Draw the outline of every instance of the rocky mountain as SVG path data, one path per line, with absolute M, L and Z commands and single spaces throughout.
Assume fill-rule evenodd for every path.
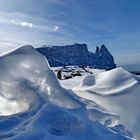
M 116 67 L 116 64 L 114 63 L 114 59 L 110 52 L 108 50 L 105 45 L 102 45 L 101 48 L 97 47 L 95 53 L 88 51 L 87 45 L 85 44 L 80 44 L 76 43 L 72 45 L 60 46 L 52 46 L 50 47 L 44 46 L 40 48 L 37 48 L 37 50 L 47 58 L 50 65 L 51 66 L 63 66 L 70 65 L 87 66 L 92 66 L 96 68 L 105 69 L 112 69 Z

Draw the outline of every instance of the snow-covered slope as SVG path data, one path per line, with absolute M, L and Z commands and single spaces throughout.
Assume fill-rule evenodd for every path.
M 79 97 L 75 95 L 72 91 L 62 88 L 59 83 L 53 72 L 50 68 L 46 59 L 46 58 L 39 53 L 31 46 L 24 46 L 20 48 L 12 51 L 0 57 L 0 111 L 0 139 L 3 140 L 58 140 L 78 140 L 76 139 L 85 140 L 91 140 L 95 139 L 100 140 L 128 140 L 132 138 L 127 137 L 132 135 L 126 132 L 123 126 L 123 132 L 121 128 L 113 125 L 118 123 L 119 116 L 113 113 L 108 112 L 106 109 L 92 101 L 87 100 Z
M 105 96 L 110 94 L 114 94 L 122 92 L 125 90 L 126 90 L 139 83 L 139 78 L 136 76 L 121 68 L 121 67 L 109 71 L 103 72 L 95 76 L 91 75 L 84 77 L 81 83 L 78 87 L 74 88 L 74 90 L 88 90 L 88 91 L 103 95 L 105 95 Z
M 76 94 L 84 98 L 95 101 L 109 110 L 109 111 L 113 111 L 119 114 L 120 114 L 120 121 L 128 127 L 133 133 L 135 137 L 135 138 L 140 139 L 140 108 L 139 110 L 140 103 L 139 101 L 140 97 L 140 93 L 139 95 L 140 89 L 140 78 L 128 72 L 121 68 L 117 68 L 110 71 L 104 72 L 103 72 L 95 76 L 88 76 L 83 78 L 79 86 L 75 87 L 74 89 L 76 93 Z

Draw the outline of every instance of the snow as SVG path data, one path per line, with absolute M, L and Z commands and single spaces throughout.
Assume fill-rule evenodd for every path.
M 87 72 L 83 69 L 79 67 L 71 66 L 65 66 L 68 67 L 68 74 L 71 73 L 72 70 L 76 71 L 80 71 L 80 72 L 82 76 L 76 76 L 72 78 L 65 80 L 60 80 L 60 83 L 64 88 L 69 89 L 73 89 L 75 87 L 79 86 L 80 82 L 81 82 L 81 78 L 88 76 L 91 76 L 91 72 L 93 76 L 94 75 L 98 75 L 100 73 L 105 71 L 106 70 L 96 69 L 95 69 L 87 67 L 85 69 L 89 72 Z M 55 67 L 51 68 L 53 71 L 56 71 L 60 69 L 60 67 Z M 64 71 L 62 74 L 63 76 Z M 61 68 L 62 70 L 62 67 Z
M 74 88 L 74 90 L 86 90 L 97 93 L 97 94 L 106 95 L 119 93 L 139 83 L 138 77 L 132 74 L 121 68 L 117 68 L 112 70 L 104 72 L 103 72 L 95 76 L 92 76 L 94 75 L 84 77 L 81 83 L 78 87 Z
M 140 108 L 139 110 L 140 103 L 139 101 L 140 97 L 139 93 L 140 89 L 140 78 L 137 76 L 132 74 L 125 70 L 121 68 L 117 68 L 106 72 L 102 72 L 100 73 L 96 76 L 90 75 L 92 76 L 87 76 L 82 79 L 81 78 L 81 83 L 77 86 L 73 88 L 77 95 L 86 99 L 88 99 L 94 101 L 99 104 L 105 107 L 107 110 L 112 111 L 120 115 L 120 121 L 121 123 L 126 125 L 126 126 L 134 135 L 137 139 L 140 139 L 139 131 L 140 129 L 139 121 L 140 115 Z
M 5 54 L 0 56 L 0 102 L 1 100 L 0 109 L 0 139 L 3 140 L 58 140 L 78 140 L 76 139 L 85 140 L 91 140 L 95 139 L 102 140 L 128 140 L 132 139 L 130 135 L 123 130 L 120 134 L 120 129 L 115 127 L 119 120 L 119 115 L 115 113 L 111 112 L 107 110 L 103 107 L 92 101 L 76 96 L 73 92 L 62 87 L 61 86 L 54 73 L 50 68 L 48 62 L 44 56 L 39 53 L 31 46 L 23 46 L 23 47 L 16 49 Z
M 29 108 L 28 104 L 22 101 L 15 101 L 9 100 L 1 96 L 0 97 L 0 115 L 8 115 L 15 114 L 19 112 L 23 112 L 27 110 Z
M 61 85 L 65 88 L 67 89 L 71 89 L 75 86 L 78 86 L 80 84 L 81 78 L 82 77 L 75 77 L 65 80 L 60 80 Z

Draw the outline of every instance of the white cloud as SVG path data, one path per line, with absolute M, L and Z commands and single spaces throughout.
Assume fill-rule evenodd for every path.
M 60 27 L 56 25 L 53 27 L 53 31 L 57 31 L 59 28 Z
M 33 23 L 28 22 L 24 21 L 21 21 L 12 19 L 11 22 L 13 24 L 19 26 L 32 28 L 33 27 Z
M 7 24 L 17 26 L 30 28 L 34 28 L 35 29 L 44 31 L 49 32 L 55 32 L 59 30 L 59 26 L 58 25 L 50 26 L 46 25 L 48 26 L 44 25 L 40 25 L 34 24 L 30 22 L 20 20 L 16 19 L 10 19 L 12 20 L 4 19 L 0 19 L 0 23 L 5 24 Z
M 32 28 L 33 27 L 33 23 L 23 22 L 21 22 L 21 26 L 25 27 L 29 27 Z

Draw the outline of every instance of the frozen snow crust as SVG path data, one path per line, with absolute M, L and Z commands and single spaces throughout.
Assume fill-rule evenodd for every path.
M 61 87 L 53 72 L 50 68 L 46 59 L 31 46 L 24 46 L 14 50 L 5 54 L 0 56 L 0 123 L 0 140 L 78 140 L 94 140 L 92 139 L 101 140 L 129 140 L 131 135 L 124 127 L 122 132 L 120 128 L 115 125 L 118 124 L 119 116 L 113 113 L 108 112 L 107 110 L 94 102 L 81 98 L 77 96 L 70 90 L 69 91 Z

